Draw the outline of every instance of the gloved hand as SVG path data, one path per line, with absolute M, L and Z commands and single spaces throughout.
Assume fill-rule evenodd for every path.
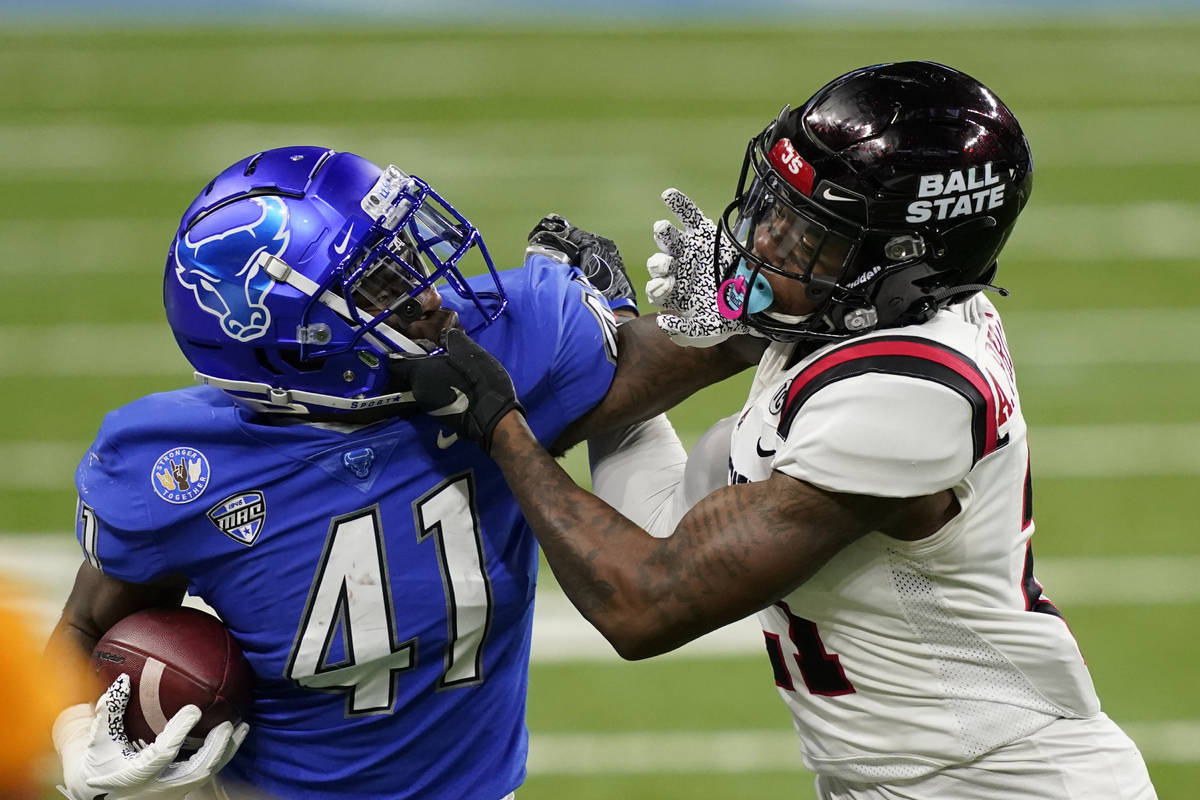
M 392 358 L 390 365 L 393 379 L 410 387 L 416 405 L 421 411 L 440 418 L 455 429 L 462 437 L 475 442 L 486 452 L 490 451 L 492 432 L 503 416 L 512 409 L 525 413 L 518 400 L 511 378 L 500 362 L 456 327 L 442 333 L 440 343 L 444 352 L 428 356 Z
M 662 199 L 683 225 L 682 231 L 667 220 L 659 220 L 653 227 L 654 237 L 661 251 L 648 259 L 647 268 L 651 277 L 646 286 L 648 300 L 665 311 L 657 317 L 657 324 L 675 343 L 684 346 L 711 347 L 736 334 L 762 335 L 752 329 L 720 314 L 717 301 L 717 268 L 722 275 L 738 257 L 735 247 L 723 241 L 718 266 L 713 263 L 718 228 L 686 195 L 673 187 L 663 191 Z
M 558 214 L 549 214 L 540 221 L 529 234 L 526 255 L 535 254 L 545 255 L 557 261 L 579 267 L 589 281 L 605 297 L 612 311 L 627 309 L 637 315 L 637 299 L 636 292 L 627 274 L 617 245 L 611 240 L 576 227 Z
M 211 730 L 196 753 L 184 761 L 174 762 L 188 733 L 200 718 L 201 711 L 194 705 L 185 706 L 169 720 L 156 739 L 138 750 L 124 731 L 123 716 L 130 697 L 130 678 L 123 674 L 103 694 L 93 710 L 88 704 L 79 704 L 63 711 L 54 724 L 53 741 L 62 761 L 65 786 L 58 787 L 63 795 L 74 800 L 180 800 L 220 771 L 234 755 L 248 732 L 248 724 L 222 723 Z

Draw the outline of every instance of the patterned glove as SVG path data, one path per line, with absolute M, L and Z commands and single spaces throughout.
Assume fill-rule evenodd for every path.
M 648 259 L 647 268 L 652 277 L 645 287 L 648 300 L 665 311 L 657 317 L 658 326 L 680 346 L 711 347 L 736 334 L 762 335 L 740 323 L 722 316 L 717 305 L 717 274 L 713 262 L 717 233 L 716 225 L 684 194 L 673 187 L 662 193 L 662 199 L 683 225 L 682 231 L 666 220 L 656 222 L 653 229 L 654 237 L 661 251 Z M 719 267 L 722 275 L 737 257 L 736 248 L 722 241 Z
M 393 357 L 390 368 L 393 378 L 410 386 L 417 408 L 451 425 L 464 438 L 473 441 L 488 453 L 494 428 L 508 411 L 516 409 L 524 415 L 524 410 L 517 398 L 511 377 L 499 361 L 460 330 L 456 328 L 443 332 L 440 341 L 443 352 L 424 357 Z
M 124 729 L 123 716 L 130 697 L 130 678 L 123 674 L 103 694 L 93 710 L 87 703 L 71 707 L 60 714 L 54 725 L 53 740 L 62 760 L 64 785 L 58 787 L 61 793 L 72 800 L 178 800 L 208 781 L 233 757 L 248 731 L 248 724 L 221 723 L 209 732 L 200 748 L 187 760 L 174 762 L 188 733 L 200 718 L 202 712 L 194 705 L 185 706 L 170 719 L 155 740 L 139 748 L 129 741 Z
M 576 227 L 558 214 L 550 214 L 543 218 L 529 234 L 526 255 L 541 254 L 560 262 L 579 267 L 589 281 L 605 297 L 612 311 L 626 309 L 637 315 L 637 297 L 616 244 L 611 240 Z

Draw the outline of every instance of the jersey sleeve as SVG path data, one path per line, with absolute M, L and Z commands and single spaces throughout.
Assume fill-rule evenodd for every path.
M 666 414 L 661 414 L 646 421 L 595 436 L 587 440 L 593 492 L 651 535 L 660 538 L 670 535 L 689 506 L 684 506 L 684 485 L 686 471 L 691 462 Z
M 825 385 L 807 397 L 791 417 L 773 462 L 773 469 L 832 491 L 887 497 L 919 497 L 945 489 L 959 483 L 974 465 L 973 423 L 974 407 L 968 398 L 939 383 L 915 376 L 869 372 Z
M 731 415 L 717 421 L 704 432 L 688 452 L 681 488 L 681 509 L 680 517 L 708 495 L 729 483 L 731 439 L 738 415 Z
M 153 529 L 154 525 L 145 494 L 140 490 L 149 479 L 149 475 L 133 476 L 131 466 L 106 428 L 102 428 L 97 438 L 76 469 L 76 482 L 79 498 L 76 519 L 76 536 L 90 564 L 106 574 L 127 582 L 142 583 L 154 580 L 170 571 Z
M 533 272 L 531 299 L 534 307 L 525 311 L 538 321 L 539 335 L 553 341 L 549 376 L 562 424 L 569 424 L 593 408 L 605 396 L 615 371 L 617 352 L 616 326 L 613 314 L 603 297 L 578 270 L 539 256 L 529 259 L 525 268 Z M 553 316 L 548 312 L 551 308 L 557 312 Z

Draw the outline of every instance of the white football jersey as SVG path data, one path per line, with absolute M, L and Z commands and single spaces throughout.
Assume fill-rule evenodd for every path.
M 815 772 L 859 783 L 909 779 L 980 756 L 1060 718 L 1096 715 L 1100 705 L 1074 637 L 1034 577 L 1030 538 L 1033 532 L 1028 447 L 1014 373 L 998 313 L 981 294 L 942 311 L 926 324 L 882 331 L 823 347 L 789 366 L 790 346 L 775 344 L 766 352 L 732 436 L 730 467 L 733 482 L 765 480 L 775 470 L 830 490 L 890 497 L 917 497 L 952 488 L 962 509 L 954 519 L 926 539 L 908 543 L 874 531 L 847 547 L 788 597 L 758 613 L 779 691 L 792 713 L 806 765 Z

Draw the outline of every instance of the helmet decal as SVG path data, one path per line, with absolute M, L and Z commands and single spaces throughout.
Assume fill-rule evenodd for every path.
M 222 331 L 233 340 L 244 342 L 260 338 L 265 335 L 271 324 L 271 313 L 263 301 L 275 283 L 257 264 L 263 254 L 278 256 L 286 249 L 290 238 L 288 208 L 279 196 L 251 197 L 261 212 L 257 219 L 194 241 L 190 230 L 178 239 L 174 250 L 175 276 L 179 283 L 192 291 L 197 304 L 205 311 L 219 318 Z M 230 262 L 241 263 L 232 281 L 221 277 L 221 270 L 210 265 Z
M 815 177 L 815 169 L 797 153 L 790 139 L 783 137 L 771 149 L 768 155 L 768 159 L 772 165 L 776 167 L 787 182 L 807 196 L 811 196 Z
M 944 220 L 972 214 L 977 214 L 1000 207 L 1004 203 L 1006 186 L 1001 175 L 993 172 L 993 162 L 989 161 L 979 167 L 952 170 L 947 173 L 934 173 L 920 176 L 917 197 L 935 199 L 918 199 L 909 204 L 905 221 L 912 223 L 926 222 L 931 219 Z

